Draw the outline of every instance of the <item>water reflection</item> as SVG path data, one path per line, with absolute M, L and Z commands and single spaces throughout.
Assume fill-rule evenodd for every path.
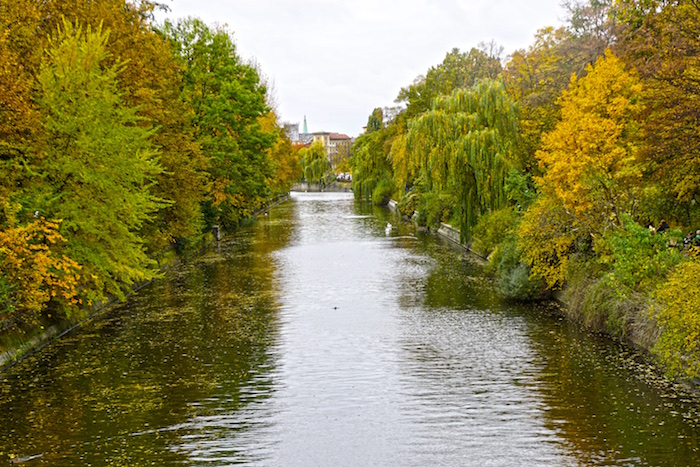
M 152 284 L 85 327 L 21 362 L 3 374 L 0 384 L 0 413 L 4 414 L 0 428 L 0 457 L 12 454 L 24 457 L 40 454 L 40 458 L 30 461 L 37 465 L 130 465 L 190 463 L 193 453 L 175 447 L 185 442 L 205 446 L 207 440 L 220 438 L 226 431 L 244 432 L 251 423 L 239 416 L 236 423 L 219 424 L 216 431 L 200 421 L 221 413 L 243 413 L 269 394 L 276 356 L 270 349 L 278 333 L 276 315 L 278 301 L 271 252 L 283 247 L 292 235 L 293 224 L 289 223 L 280 210 L 281 218 L 269 219 L 262 230 L 242 232 L 200 258 L 169 272 L 166 279 Z M 206 458 L 210 453 L 200 453 L 197 458 Z
M 299 194 L 196 260 L 182 266 L 94 322 L 0 375 L 0 460 L 10 452 L 26 458 L 29 465 L 427 465 L 700 465 L 697 400 L 659 378 L 640 354 L 582 332 L 558 318 L 549 305 L 521 306 L 502 302 L 476 260 L 432 237 L 418 234 L 386 209 L 355 203 L 349 194 Z

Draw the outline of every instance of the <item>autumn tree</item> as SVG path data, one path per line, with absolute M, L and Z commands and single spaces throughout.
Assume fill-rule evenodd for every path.
M 661 217 L 672 218 L 683 225 L 692 225 L 700 221 L 700 213 L 697 208 L 700 195 L 700 137 L 697 118 L 700 108 L 700 4 L 693 0 L 666 1 L 652 0 L 639 1 L 624 0 L 619 2 L 619 15 L 623 28 L 616 49 L 623 58 L 637 68 L 645 84 L 644 100 L 646 109 L 643 118 L 643 142 L 640 155 L 653 175 L 653 182 L 658 188 L 655 206 L 650 206 L 650 216 L 658 221 Z
M 269 197 L 270 190 L 266 181 L 272 174 L 272 167 L 266 151 L 274 144 L 276 134 L 272 131 L 263 131 L 260 120 L 269 110 L 266 101 L 266 89 L 254 67 L 243 62 L 237 53 L 235 45 L 229 33 L 223 28 L 209 28 L 200 20 L 191 18 L 175 24 L 166 21 L 163 32 L 171 41 L 175 53 L 183 69 L 183 98 L 192 113 L 192 123 L 196 129 L 194 135 L 204 154 L 210 161 L 209 172 L 212 183 L 212 192 L 205 206 L 208 223 L 220 222 L 230 229 L 250 215 Z
M 106 293 L 122 296 L 124 287 L 153 277 L 152 262 L 146 255 L 143 240 L 138 233 L 144 222 L 166 204 L 153 195 L 151 188 L 157 175 L 162 172 L 151 139 L 154 131 L 141 126 L 135 109 L 124 104 L 117 86 L 117 77 L 123 65 L 119 63 L 106 67 L 108 32 L 88 27 L 84 31 L 66 21 L 53 37 L 38 79 L 41 90 L 39 105 L 44 117 L 44 132 L 35 164 L 42 183 L 37 185 L 32 208 L 47 218 L 61 220 L 60 233 L 67 239 L 66 254 L 83 267 L 82 282 L 89 299 L 99 299 Z
M 0 231 L 0 322 L 4 323 L 5 328 L 37 323 L 50 302 L 54 305 L 50 311 L 56 313 L 56 318 L 71 314 L 71 310 L 79 303 L 78 290 L 80 275 L 80 265 L 61 252 L 66 240 L 59 232 L 59 224 L 39 218 L 25 225 L 13 226 Z
M 642 86 L 636 73 L 627 70 L 619 58 L 608 51 L 593 66 L 589 66 L 586 76 L 578 80 L 573 76 L 568 90 L 563 93 L 561 100 L 561 119 L 553 130 L 543 137 L 542 148 L 537 153 L 543 175 L 536 178 L 539 195 L 537 201 L 525 214 L 518 231 L 522 243 L 524 259 L 530 264 L 533 273 L 545 279 L 550 287 L 561 286 L 565 281 L 571 256 L 579 252 L 591 252 L 595 238 L 601 242 L 605 233 L 620 226 L 623 215 L 634 213 L 639 203 L 642 173 L 638 158 L 639 116 L 644 108 L 640 100 Z
M 268 177 L 267 182 L 273 195 L 279 195 L 289 192 L 293 184 L 301 178 L 302 172 L 299 157 L 299 149 L 295 148 L 283 128 L 279 125 L 277 115 L 274 111 L 270 111 L 260 119 L 262 132 L 276 134 L 276 140 L 273 146 L 268 150 L 267 157 L 271 161 L 272 171 Z
M 35 29 L 41 18 L 38 3 L 27 0 L 0 1 L 0 229 L 11 226 L 10 219 L 18 193 L 25 181 L 27 162 L 38 121 L 38 113 L 33 102 L 34 76 L 42 49 L 35 47 Z
M 207 160 L 194 136 L 194 127 L 191 121 L 191 114 L 181 96 L 182 71 L 173 53 L 170 41 L 153 29 L 153 13 L 160 5 L 155 1 L 97 0 L 87 2 L 80 0 L 52 0 L 43 3 L 41 9 L 42 22 L 38 24 L 37 48 L 44 50 L 45 41 L 61 23 L 62 19 L 94 28 L 101 26 L 111 32 L 105 47 L 110 54 L 103 60 L 107 67 L 119 62 L 128 64 L 116 77 L 123 101 L 137 110 L 137 115 L 142 118 L 137 124 L 146 127 L 150 126 L 159 129 L 152 135 L 152 142 L 160 148 L 159 161 L 164 170 L 157 176 L 153 191 L 158 197 L 174 201 L 143 224 L 142 233 L 151 252 L 156 252 L 180 242 L 183 238 L 198 236 L 204 227 L 201 205 L 208 190 Z
M 573 76 L 569 89 L 563 93 L 561 103 L 562 118 L 553 131 L 544 136 L 541 150 L 536 153 L 545 174 L 537 180 L 540 190 L 560 200 L 565 209 L 588 231 L 601 234 L 610 226 L 619 225 L 620 216 L 625 213 L 633 213 L 639 200 L 638 188 L 642 174 L 637 156 L 640 131 L 638 119 L 643 107 L 641 102 L 642 86 L 636 73 L 625 69 L 625 64 L 608 50 L 593 66 L 589 66 L 585 77 L 578 80 Z

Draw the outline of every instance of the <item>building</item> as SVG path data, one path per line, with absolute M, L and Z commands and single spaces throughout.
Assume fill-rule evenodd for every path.
M 285 123 L 284 128 L 292 143 L 297 146 L 303 146 L 307 147 L 319 140 L 326 150 L 328 159 L 333 167 L 344 160 L 347 160 L 350 156 L 350 148 L 355 140 L 344 134 L 328 132 L 320 132 L 308 133 L 308 129 L 306 117 L 304 115 L 303 130 L 299 131 L 300 123 Z
M 352 140 L 348 135 L 336 133 L 331 133 L 329 136 L 329 158 L 333 166 L 335 166 L 341 162 L 348 159 L 350 157 L 351 151 Z
M 292 143 L 298 143 L 300 140 L 299 128 L 299 124 L 285 123 L 284 126 L 285 131 L 288 137 Z
M 316 132 L 312 134 L 312 142 L 314 143 L 320 141 L 326 150 L 328 159 L 333 167 L 350 156 L 351 138 L 344 134 L 325 132 Z

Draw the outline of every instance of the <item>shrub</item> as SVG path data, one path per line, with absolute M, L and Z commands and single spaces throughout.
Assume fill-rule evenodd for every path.
M 491 254 L 496 247 L 505 240 L 506 237 L 518 222 L 517 214 L 512 207 L 508 207 L 486 214 L 480 217 L 474 229 L 472 248 L 479 254 L 485 257 Z
M 653 310 L 653 317 L 662 330 L 654 349 L 671 374 L 693 378 L 700 378 L 700 287 L 697 287 L 697 281 L 700 276 L 700 262 L 692 260 L 682 264 L 670 275 L 669 279 L 658 288 L 654 295 L 657 301 L 657 305 Z
M 628 296 L 632 291 L 652 291 L 660 279 L 664 277 L 683 259 L 678 249 L 668 247 L 669 240 L 678 240 L 681 236 L 679 231 L 663 234 L 655 234 L 634 222 L 630 216 L 626 215 L 622 218 L 623 226 L 614 230 L 600 241 L 596 243 L 596 249 L 600 257 L 599 262 L 603 265 L 608 267 L 609 271 L 605 278 L 607 285 L 623 298 Z
M 498 287 L 500 295 L 509 300 L 526 301 L 539 300 L 547 297 L 548 293 L 544 281 L 539 278 L 532 276 L 529 266 L 521 261 L 521 252 L 516 237 L 511 234 L 495 247 L 489 258 L 489 262 L 487 266 L 487 271 L 495 274 L 498 279 Z
M 374 189 L 372 193 L 372 198 L 373 204 L 381 206 L 388 204 L 389 201 L 394 190 L 394 184 L 392 180 L 382 179 L 377 185 Z
M 456 199 L 454 195 L 432 191 L 421 194 L 419 208 L 420 215 L 419 222 L 420 225 L 425 225 L 432 228 L 437 228 L 441 222 L 447 221 L 453 216 Z

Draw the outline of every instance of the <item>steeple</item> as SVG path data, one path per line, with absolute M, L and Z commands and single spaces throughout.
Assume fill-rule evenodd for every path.
M 303 128 L 303 132 L 304 134 L 308 134 L 308 132 L 306 116 L 304 116 Z

